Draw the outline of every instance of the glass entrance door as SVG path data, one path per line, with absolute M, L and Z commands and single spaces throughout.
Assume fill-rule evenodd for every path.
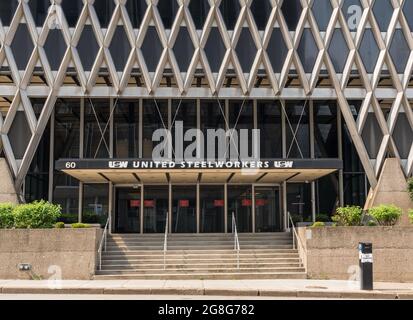
M 133 188 L 116 188 L 116 203 L 115 226 L 115 233 L 140 233 L 140 218 L 141 196 L 141 192 L 140 188 L 135 189 Z
M 255 187 L 255 232 L 277 232 L 282 231 L 282 219 L 280 207 L 280 191 L 278 187 Z

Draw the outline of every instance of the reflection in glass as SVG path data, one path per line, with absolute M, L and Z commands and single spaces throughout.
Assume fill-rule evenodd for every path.
M 114 147 L 115 157 L 120 158 L 135 158 L 139 157 L 139 102 L 132 100 L 122 100 L 117 102 L 114 112 Z
M 141 193 L 139 188 L 135 189 L 129 188 L 116 188 L 116 205 L 117 211 L 115 217 L 115 231 L 119 233 L 140 233 L 140 217 L 141 197 Z
M 312 220 L 311 190 L 311 184 L 307 183 L 288 183 L 287 186 L 287 209 L 291 216 L 294 222 L 307 222 Z
M 287 153 L 287 158 L 310 158 L 310 137 L 309 114 L 309 107 L 307 101 L 297 101 L 295 102 L 286 102 L 286 131 Z
M 109 188 L 109 184 L 83 184 L 83 201 L 82 222 L 87 223 L 99 223 L 104 226 L 108 217 L 108 208 Z
M 172 186 L 172 233 L 196 233 L 197 228 L 196 227 L 196 186 Z
M 166 217 L 168 212 L 169 202 L 169 186 L 150 186 L 145 185 L 144 188 L 144 233 L 163 233 L 165 230 Z
M 274 232 L 281 231 L 282 228 L 281 217 L 279 193 L 279 188 L 273 188 L 255 187 L 255 226 L 256 232 Z
M 224 194 L 224 186 L 214 186 L 200 185 L 200 212 L 201 216 L 200 227 L 202 233 L 221 233 L 225 231 L 224 222 L 225 207 Z
M 228 232 L 232 232 L 232 214 L 234 214 L 236 219 L 237 227 L 237 232 L 252 232 L 252 187 L 248 185 L 244 186 L 240 185 L 228 185 Z
M 325 101 L 327 102 L 314 102 L 314 130 L 315 150 L 315 154 L 316 158 L 338 158 L 338 142 L 337 119 L 337 107 L 335 102 Z
M 258 101 L 257 105 L 257 109 L 258 129 L 260 129 L 260 142 L 261 146 L 260 150 L 262 159 L 273 159 L 282 158 L 282 140 L 281 107 L 280 103 L 276 101 L 270 102 L 264 102 Z
M 153 100 L 143 100 L 143 137 L 142 141 L 143 145 L 143 159 L 152 159 L 152 154 L 153 148 L 160 142 L 153 142 L 152 139 L 153 133 L 158 129 L 168 129 L 168 102 L 165 100 L 156 100 L 156 102 Z

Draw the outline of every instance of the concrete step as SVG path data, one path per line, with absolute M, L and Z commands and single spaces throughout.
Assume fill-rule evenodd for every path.
M 231 280 L 254 279 L 306 279 L 307 277 L 304 272 L 285 272 L 265 273 L 261 272 L 257 273 L 239 273 L 235 272 L 221 273 L 210 273 L 174 274 L 118 274 L 114 275 L 102 274 L 98 271 L 94 278 L 96 280 L 159 280 Z
M 209 259 L 205 257 L 201 258 L 192 258 L 172 257 L 172 258 L 168 256 L 166 260 L 171 264 L 193 264 L 197 263 L 201 264 L 206 263 L 212 264 L 229 263 L 233 263 L 237 257 L 223 257 L 219 259 Z M 106 257 L 101 260 L 104 265 L 120 265 L 124 264 L 128 265 L 141 264 L 163 264 L 163 257 L 153 258 L 144 258 L 136 259 L 135 257 L 129 258 L 125 258 L 119 257 L 116 259 L 107 259 Z M 275 263 L 299 263 L 300 261 L 299 257 L 275 258 L 244 258 L 240 257 L 240 263 L 252 263 L 256 264 Z
M 168 261 L 166 263 L 167 269 L 178 270 L 208 270 L 221 269 L 225 270 L 232 269 L 237 269 L 237 264 L 236 259 L 231 262 L 215 264 L 205 263 L 175 263 Z M 146 264 L 148 263 L 140 264 L 142 263 L 132 264 L 109 264 L 103 263 L 102 270 L 134 270 L 138 271 L 143 270 L 162 270 L 164 267 L 163 263 L 154 263 Z M 259 263 L 249 262 L 251 263 L 240 262 L 240 268 L 245 269 L 268 269 L 275 268 L 273 269 L 284 268 L 301 268 L 301 265 L 298 260 L 296 263 L 276 263 L 278 262 L 270 263 Z
M 169 257 L 174 256 L 197 257 L 223 257 L 230 255 L 236 255 L 237 253 L 232 249 L 228 250 L 168 250 L 166 254 Z M 290 248 L 288 249 L 279 249 L 275 250 L 267 249 L 243 250 L 240 251 L 240 256 L 251 257 L 264 256 L 269 257 L 273 256 L 276 257 L 281 255 L 285 255 L 298 254 L 298 251 Z M 116 256 L 137 256 L 141 257 L 148 256 L 154 257 L 155 256 L 163 256 L 164 254 L 162 250 L 129 250 L 119 250 L 107 251 L 103 252 L 103 257 Z
M 290 272 L 294 273 L 297 272 L 304 272 L 304 268 L 298 266 L 292 267 L 265 267 L 259 268 L 255 267 L 249 268 L 241 268 L 237 269 L 236 267 L 230 268 L 203 268 L 199 267 L 193 268 L 174 268 L 167 266 L 165 270 L 162 265 L 162 268 L 138 269 L 140 270 L 135 269 L 127 270 L 123 268 L 107 268 L 104 270 L 99 270 L 99 274 L 163 274 L 186 273 L 190 274 L 191 273 L 231 273 L 235 272 L 240 273 L 256 273 L 261 272 L 274 273 L 281 272 L 285 273 Z
M 163 250 L 163 246 L 147 246 L 141 245 L 143 246 L 136 245 L 132 246 L 124 245 L 118 246 L 107 246 L 107 252 L 120 251 L 125 251 L 125 250 L 129 251 L 144 250 L 142 251 L 151 250 Z M 275 250 L 282 249 L 289 249 L 293 246 L 289 244 L 281 244 L 279 245 L 259 245 L 261 246 L 253 245 L 244 245 L 240 250 L 269 249 Z M 204 250 L 204 247 L 190 244 L 192 245 L 172 246 L 168 246 L 168 251 L 173 250 Z M 207 247 L 206 250 L 230 250 L 235 247 L 232 245 L 214 245 L 216 246 Z

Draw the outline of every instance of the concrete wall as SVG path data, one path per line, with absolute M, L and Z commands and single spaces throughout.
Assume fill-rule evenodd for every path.
M 0 158 L 0 178 L 1 182 L 0 187 L 0 203 L 4 203 L 6 202 L 18 204 L 18 197 L 15 190 L 13 180 L 7 163 L 5 159 L 4 158 Z
M 395 281 L 404 282 L 413 281 L 413 227 L 399 227 L 334 227 L 312 228 L 298 228 L 298 232 L 306 254 L 306 259 L 307 271 L 309 278 L 318 279 L 329 279 L 346 280 L 350 278 L 358 268 L 358 242 L 370 242 L 373 244 L 374 266 L 374 281 Z
M 40 277 L 43 279 L 49 279 L 57 271 L 48 274 L 49 266 L 56 266 L 60 267 L 62 279 L 91 279 L 96 269 L 97 258 L 96 254 L 98 245 L 102 234 L 102 230 L 97 228 L 89 228 L 85 229 L 36 229 L 32 230 L 26 229 L 6 230 L 0 229 L 0 279 L 30 279 Z M 31 272 L 23 272 L 18 270 L 18 263 L 29 263 L 33 266 Z

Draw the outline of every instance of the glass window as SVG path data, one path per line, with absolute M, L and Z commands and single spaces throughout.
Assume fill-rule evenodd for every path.
M 194 46 L 189 33 L 187 27 L 181 26 L 175 43 L 173 48 L 174 52 L 179 68 L 181 72 L 186 72 L 188 69 L 194 53 Z
M 84 147 L 84 158 L 108 158 L 110 154 L 110 130 L 109 126 L 110 106 L 110 99 L 94 99 L 93 101 L 85 100 L 85 104 Z
M 413 2 L 411 1 L 405 1 L 403 7 L 403 12 L 406 19 L 408 23 L 410 31 L 411 30 L 413 30 Z M 1 13 L 1 9 L 0 11 Z
M 371 29 L 366 29 L 363 36 L 360 46 L 359 51 L 361 57 L 367 72 L 369 73 L 373 73 L 379 56 L 379 48 L 376 42 L 375 38 Z
M 295 102 L 286 102 L 286 134 L 287 158 L 310 158 L 310 139 L 309 112 L 308 101 L 297 101 Z
M 93 5 L 94 7 L 101 26 L 103 28 L 107 28 L 110 21 L 112 17 L 112 14 L 115 8 L 115 2 L 112 0 L 95 0 Z
M 335 71 L 338 73 L 342 73 L 346 64 L 349 52 L 348 46 L 341 29 L 337 28 L 334 31 L 328 50 L 329 55 L 332 62 L 334 66 Z
M 156 27 L 150 25 L 148 28 L 141 48 L 144 59 L 149 72 L 155 72 L 156 69 L 163 51 L 163 47 L 157 32 Z
M 143 20 L 147 7 L 147 5 L 146 0 L 127 0 L 125 6 L 131 20 L 132 26 L 136 29 L 140 28 L 141 23 Z
M 282 131 L 281 110 L 281 106 L 278 101 L 266 102 L 258 101 L 257 106 L 257 115 L 258 129 L 260 129 L 260 146 L 261 158 L 266 159 L 279 159 L 283 157 L 282 150 Z
M 291 215 L 294 222 L 311 222 L 312 220 L 311 190 L 311 184 L 307 183 L 288 183 L 287 186 L 287 210 Z
M 26 176 L 24 189 L 25 191 L 25 198 L 27 202 L 43 199 L 44 200 L 48 200 L 49 176 L 49 165 L 50 143 L 50 121 L 45 129 L 32 161 L 30 167 Z M 45 100 L 43 99 L 31 99 L 32 106 L 37 117 L 40 116 Z
M 278 188 L 262 187 L 256 187 L 255 190 L 255 226 L 256 232 L 277 232 L 282 230 L 282 226 L 280 206 L 280 196 Z
M 208 0 L 191 0 L 188 7 L 197 30 L 202 30 L 207 17 L 210 9 L 210 6 Z
M 69 158 L 79 158 L 80 134 L 80 99 L 57 99 L 55 106 L 54 151 L 54 160 Z M 79 181 L 64 173 L 56 171 L 54 173 L 53 202 L 62 206 L 62 212 L 66 217 L 65 223 L 78 222 L 79 200 Z
M 28 122 L 24 111 L 17 111 L 9 131 L 8 136 L 15 159 L 23 159 L 25 153 L 28 145 L 32 136 Z
M 326 215 L 330 217 L 335 215 L 337 206 L 339 208 L 339 202 L 338 177 L 337 172 L 333 174 L 329 175 L 319 179 L 316 182 L 317 206 L 316 214 L 322 214 Z
M 175 19 L 176 14 L 179 8 L 179 5 L 176 0 L 159 0 L 157 6 L 160 15 L 165 29 L 171 29 L 173 23 Z
M 219 129 L 226 131 L 225 110 L 225 101 L 209 101 L 201 100 L 201 105 L 200 109 L 201 113 L 200 129 L 202 130 L 204 137 L 204 153 L 205 159 L 217 160 L 218 159 L 225 159 L 225 153 L 219 145 L 223 146 L 224 151 L 226 151 L 226 140 L 220 142 L 218 138 L 214 138 L 214 144 L 210 139 L 208 142 L 208 130 L 213 130 L 215 131 Z
M 50 5 L 50 0 L 30 0 L 29 3 L 30 10 L 32 14 L 35 23 L 37 27 L 42 27 L 46 17 L 47 17 L 48 11 L 51 4 Z
M 401 158 L 406 160 L 409 156 L 413 141 L 413 131 L 410 124 L 405 112 L 400 112 L 398 116 L 393 134 L 393 138 L 396 145 Z
M 322 31 L 326 31 L 328 25 L 332 14 L 332 9 L 331 5 L 330 0 L 315 0 L 313 3 L 312 8 L 312 12 L 317 22 L 319 30 Z
M 131 46 L 123 26 L 117 26 L 109 48 L 115 67 L 117 71 L 123 71 L 125 67 L 131 52 Z
M 283 1 L 283 3 L 281 9 L 285 20 L 290 31 L 295 31 L 297 27 L 301 14 L 302 11 L 301 0 L 286 0 L 288 1 Z
M 63 0 L 61 6 L 66 18 L 67 24 L 68 22 L 69 27 L 74 28 L 76 25 L 78 19 L 83 8 L 83 1 L 81 0 Z
M 362 137 L 369 155 L 370 159 L 376 159 L 382 142 L 383 134 L 380 127 L 375 115 L 374 112 L 369 112 L 362 133 Z
M 83 30 L 77 46 L 78 53 L 84 69 L 86 71 L 91 71 L 93 65 L 95 61 L 97 54 L 99 50 L 99 46 L 96 40 L 93 29 L 91 25 L 86 25 Z
M 364 208 L 369 187 L 367 178 L 365 173 L 344 173 L 344 199 L 345 205 L 356 205 Z
M 279 28 L 274 28 L 273 32 L 269 41 L 268 47 L 266 51 L 267 51 L 269 58 L 272 64 L 273 69 L 275 73 L 281 73 L 282 68 L 283 68 L 288 51 L 288 48 L 286 47 L 284 39 L 281 32 Z
M 18 1 L 16 0 L 10 0 L 6 1 L 0 1 L 0 18 L 3 25 L 4 26 L 9 26 L 11 22 L 18 5 Z
M 143 100 L 143 159 L 152 159 L 152 155 L 153 149 L 159 142 L 153 142 L 152 137 L 154 132 L 158 129 L 169 129 L 168 120 L 168 102 L 165 100 Z
M 139 158 L 139 101 L 129 100 L 121 100 L 116 103 L 114 114 L 114 156 L 118 158 Z
M 390 55 L 398 73 L 403 74 L 406 68 L 407 63 L 411 52 L 407 42 L 404 36 L 402 29 L 396 29 L 391 43 L 390 50 Z
M 115 216 L 115 228 L 116 232 L 123 233 L 140 233 L 140 220 L 141 198 L 141 192 L 140 188 L 133 189 L 131 188 L 116 188 L 116 208 L 117 210 Z
M 240 7 L 239 0 L 222 0 L 219 8 L 225 23 L 228 30 L 234 30 L 234 28 L 238 19 L 238 17 L 240 13 Z
M 218 73 L 223 61 L 226 52 L 226 48 L 221 36 L 220 32 L 218 27 L 212 27 L 205 47 L 205 51 L 212 73 Z
M 216 186 L 200 185 L 200 207 L 201 215 L 200 228 L 202 233 L 223 233 L 225 230 L 224 219 L 225 211 L 224 190 L 224 186 Z
M 243 27 L 236 48 L 236 52 L 242 69 L 244 73 L 250 73 L 251 69 L 257 53 L 257 48 L 250 32 L 249 28 Z
M 233 232 L 232 227 L 232 215 L 234 214 L 236 221 L 237 227 L 237 231 L 243 233 L 248 232 L 252 232 L 252 190 L 251 186 L 243 185 L 228 185 L 228 223 L 228 232 Z
M 196 210 L 196 186 L 172 186 L 172 233 L 196 233 L 197 229 L 196 224 Z
M 272 6 L 269 0 L 254 0 L 251 5 L 250 7 L 256 23 L 258 30 L 262 31 L 265 30 L 272 8 Z
M 84 184 L 83 193 L 83 201 L 82 222 L 87 223 L 99 223 L 104 226 L 108 217 L 108 208 L 109 188 L 109 184 Z
M 325 101 L 327 102 L 314 102 L 314 126 L 315 154 L 316 158 L 338 158 L 338 139 L 337 116 L 337 107 L 335 102 Z
M 34 46 L 28 29 L 26 23 L 20 23 L 17 28 L 11 47 L 17 66 L 20 71 L 25 70 L 28 62 L 32 53 Z
M 164 233 L 165 229 L 166 217 L 169 210 L 169 186 L 150 186 L 144 185 L 144 233 Z
M 172 129 L 173 151 L 175 158 L 180 159 L 184 157 L 184 153 L 187 147 L 193 143 L 195 138 L 191 141 L 184 141 L 184 135 L 188 130 L 193 129 L 197 129 L 197 105 L 195 100 L 172 100 Z M 174 139 L 177 137 L 183 141 L 183 150 L 180 149 L 176 140 Z M 177 125 L 178 122 L 183 122 L 180 124 L 184 127 L 179 128 Z M 194 152 L 191 156 L 196 158 L 197 154 Z M 176 130 L 184 130 L 181 132 Z
M 375 0 L 373 8 L 373 12 L 380 29 L 380 31 L 384 32 L 387 31 L 394 9 L 392 5 L 390 0 Z
M 50 30 L 46 41 L 44 47 L 45 52 L 47 56 L 48 61 L 52 70 L 55 71 L 59 70 L 62 60 L 67 50 L 67 46 L 62 34 L 60 30 L 56 29 Z
M 349 27 L 350 31 L 357 31 L 357 29 L 361 19 L 363 11 L 363 8 L 360 2 L 360 0 L 344 0 L 342 6 L 342 11 L 345 18 L 347 22 L 347 26 Z
M 315 64 L 319 51 L 313 35 L 310 29 L 306 28 L 303 32 L 299 46 L 297 52 L 299 56 L 305 72 L 308 73 L 312 73 Z
M 245 101 L 239 101 L 231 100 L 229 103 L 229 114 L 228 116 L 230 129 L 235 129 L 238 133 L 238 141 L 235 139 L 236 135 L 232 135 L 233 139 L 230 142 L 230 153 L 231 159 L 240 159 L 241 156 L 252 156 L 252 130 L 254 129 L 253 102 L 249 100 Z M 239 131 L 243 129 L 248 130 L 248 137 L 247 141 L 243 141 Z M 248 155 L 241 155 L 241 147 L 242 145 L 244 150 L 247 146 L 248 153 Z M 246 147 L 245 145 L 247 143 Z

